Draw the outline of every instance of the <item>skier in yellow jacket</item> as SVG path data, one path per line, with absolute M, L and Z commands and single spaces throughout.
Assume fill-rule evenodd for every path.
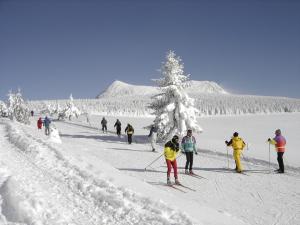
M 243 170 L 242 165 L 240 160 L 240 156 L 242 153 L 242 151 L 246 144 L 245 143 L 242 138 L 239 137 L 237 132 L 234 132 L 233 136 L 229 142 L 227 141 L 225 141 L 226 145 L 228 146 L 232 146 L 233 150 L 234 150 L 233 154 L 236 165 L 236 168 L 235 168 L 238 173 L 241 173 Z
M 176 135 L 174 135 L 171 141 L 168 141 L 165 145 L 164 151 L 164 155 L 166 160 L 168 170 L 167 171 L 167 183 L 168 185 L 172 185 L 170 178 L 171 169 L 173 166 L 175 180 L 175 184 L 180 184 L 179 180 L 178 182 L 178 177 L 177 166 L 176 157 L 178 153 L 179 149 L 179 137 Z

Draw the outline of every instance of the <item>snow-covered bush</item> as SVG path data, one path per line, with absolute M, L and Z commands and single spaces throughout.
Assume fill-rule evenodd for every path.
M 38 108 L 40 109 L 36 111 L 39 111 L 41 114 L 48 115 L 52 116 L 57 115 L 61 112 L 63 111 L 60 106 L 58 102 L 56 101 L 57 102 L 45 103 L 47 102 L 42 102 L 42 106 Z
M 78 117 L 81 113 L 81 111 L 75 106 L 73 96 L 72 98 L 72 93 L 70 96 L 69 102 L 66 103 L 66 107 L 63 110 L 59 111 L 58 112 L 58 119 L 63 119 L 68 118 L 70 121 L 72 117 L 74 117 L 78 118 Z
M 15 93 L 14 93 L 11 91 L 8 95 L 8 101 L 7 106 L 8 112 L 8 116 L 11 120 L 15 120 L 19 122 L 27 124 L 29 123 L 30 111 L 26 101 L 23 98 L 20 90 L 19 90 Z
M 2 101 L 0 101 L 0 117 L 6 117 L 8 114 L 8 110 L 6 104 Z
M 154 111 L 153 113 L 155 116 L 154 124 L 158 127 L 158 134 L 161 139 L 164 140 L 170 139 L 174 134 L 178 134 L 181 136 L 185 135 L 187 129 L 191 129 L 197 132 L 201 132 L 202 128 L 197 124 L 196 117 L 196 112 L 198 111 L 194 106 L 194 100 L 188 96 L 184 89 L 188 87 L 188 83 L 189 75 L 184 74 L 183 67 L 180 57 L 177 57 L 173 51 L 170 51 L 166 57 L 166 62 L 162 63 L 161 72 L 162 78 L 156 80 L 161 90 L 160 94 L 153 96 L 153 101 L 149 107 Z

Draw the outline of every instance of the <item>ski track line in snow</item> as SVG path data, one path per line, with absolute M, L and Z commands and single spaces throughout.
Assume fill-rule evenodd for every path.
M 23 151 L 22 155 L 27 154 L 40 160 L 39 164 L 35 166 L 48 171 L 45 176 L 49 177 L 53 180 L 61 185 L 66 181 L 68 190 L 66 191 L 71 191 L 74 196 L 81 197 L 80 201 L 86 202 L 89 209 L 93 209 L 88 212 L 94 220 L 95 224 L 101 222 L 110 222 L 116 224 L 149 224 L 149 220 L 156 224 L 164 224 L 168 223 L 177 224 L 193 224 L 186 216 L 181 213 L 171 209 L 162 203 L 153 202 L 149 199 L 139 196 L 123 188 L 119 189 L 110 184 L 106 181 L 97 180 L 75 167 L 71 165 L 59 154 L 57 149 L 50 144 L 38 138 L 34 137 L 18 127 L 19 131 L 13 127 L 11 123 L 6 124 L 8 135 L 10 142 L 20 149 L 21 153 Z M 46 151 L 50 156 L 52 152 L 53 161 L 40 157 L 39 152 L 35 155 L 31 153 L 35 151 Z M 101 221 L 96 219 L 105 216 L 110 218 L 102 218 Z M 46 167 L 42 168 L 41 165 L 45 162 Z M 54 165 L 47 165 L 53 163 L 55 161 Z M 29 160 L 28 156 L 26 159 Z M 89 223 L 81 223 L 85 224 Z
M 45 198 L 50 198 L 44 195 L 51 195 L 55 198 L 56 196 L 62 199 L 66 206 L 70 205 L 70 202 L 74 202 L 66 195 L 58 192 L 57 187 L 57 183 L 53 182 L 45 173 L 41 172 L 39 168 L 34 165 L 28 157 L 24 157 L 24 154 L 17 149 L 16 149 L 7 142 L 7 143 L 2 139 L 3 146 L 5 146 L 6 151 L 10 151 L 6 155 L 7 158 L 10 159 L 9 169 L 14 172 L 11 176 L 10 180 L 14 180 L 13 185 L 10 184 L 11 182 L 1 188 L 3 190 L 1 194 L 6 194 L 3 196 L 6 203 L 5 205 L 11 206 L 5 210 L 9 215 L 7 216 L 12 217 L 10 210 L 11 211 L 17 211 L 13 219 L 23 219 L 25 223 L 33 224 L 37 223 L 48 224 L 56 224 L 56 222 L 50 219 L 52 217 L 60 217 L 55 207 L 59 207 L 52 202 L 45 205 L 47 203 L 43 199 L 40 204 L 38 198 L 35 199 L 34 197 Z M 10 186 L 14 186 L 22 184 L 20 187 L 15 187 L 16 191 L 19 188 L 22 190 L 24 196 L 29 196 L 29 204 L 33 204 L 32 208 L 36 208 L 35 204 L 42 205 L 46 208 L 51 209 L 44 212 L 39 215 L 32 210 L 30 206 L 25 207 L 19 206 L 18 199 L 10 196 L 15 194 L 10 193 Z M 72 217 L 70 221 L 63 221 L 63 218 L 60 218 L 58 224 L 79 224 L 85 223 L 90 224 L 87 219 L 84 219 L 84 214 L 82 214 L 82 217 L 75 218 L 79 223 L 75 221 Z M 66 214 L 70 214 L 73 210 L 64 208 Z M 30 196 L 32 191 L 38 193 L 38 196 Z M 45 188 L 50 189 L 44 192 L 39 190 Z M 27 215 L 34 215 L 38 218 L 31 218 Z M 38 217 L 46 217 L 46 221 Z M 43 180 L 43 183 L 38 184 L 37 182 Z M 28 204 L 25 200 L 22 204 Z M 30 176 L 28 179 L 28 174 Z
M 254 184 L 250 182 L 259 182 L 260 181 L 255 179 L 260 178 L 271 181 L 273 182 L 268 185 L 274 189 L 270 189 L 270 195 L 263 198 L 259 192 L 252 189 L 245 190 L 249 192 L 243 197 L 244 198 L 247 196 L 251 198 L 252 203 L 252 207 L 261 206 L 261 209 L 265 204 L 269 206 L 277 201 L 271 200 L 269 198 L 273 198 L 272 193 L 279 196 L 277 202 L 284 200 L 281 204 L 286 204 L 286 200 L 284 196 L 289 196 L 287 195 L 291 193 L 281 193 L 281 187 L 276 188 L 278 182 L 289 183 L 291 180 L 293 178 L 299 179 L 299 174 L 297 170 L 288 171 L 286 174 L 279 175 L 274 173 L 269 173 L 268 166 L 269 168 L 268 162 L 261 160 L 253 159 L 252 163 L 247 159 L 246 163 L 248 168 L 247 173 L 252 174 L 249 176 L 242 176 L 226 169 L 219 168 L 220 171 L 208 170 L 205 172 L 220 172 L 215 176 L 210 176 L 208 183 L 215 182 L 216 193 L 224 200 L 230 198 L 230 195 L 226 197 L 227 192 L 224 188 L 222 182 L 232 176 L 233 182 L 235 179 L 235 182 L 229 183 L 232 187 L 232 189 L 236 189 L 236 193 L 237 192 L 243 193 L 243 189 L 238 186 L 233 185 L 244 182 L 246 186 L 250 187 Z M 282 225 L 283 224 L 288 224 L 295 225 L 292 221 L 297 221 L 297 217 L 293 213 L 287 214 L 291 217 L 284 218 L 285 214 L 284 213 L 281 217 L 276 215 L 280 215 L 280 210 L 275 207 L 271 208 L 273 215 L 273 217 L 278 219 L 275 223 Z M 249 218 L 248 214 L 253 217 L 252 222 L 257 221 L 253 224 L 264 224 L 267 222 L 271 223 L 271 218 L 265 219 L 264 214 L 256 216 L 256 214 L 253 215 L 254 212 L 248 211 L 252 209 L 248 207 L 245 207 L 240 210 L 244 211 L 242 218 L 247 221 Z M 206 150 L 208 151 L 201 155 L 204 156 L 205 160 L 209 163 L 211 159 L 216 160 L 223 164 L 227 165 L 227 154 L 219 154 L 214 151 Z M 239 195 L 235 196 L 231 196 L 233 202 L 243 202 L 247 204 L 248 200 L 244 199 L 241 200 Z M 292 206 L 296 206 L 296 212 L 299 211 L 297 201 L 299 197 L 290 202 Z M 256 185 L 259 189 L 264 188 L 261 185 Z M 231 155 L 230 162 L 232 165 L 233 160 Z M 293 211 L 290 206 L 288 211 Z M 295 192 L 296 197 L 297 196 L 298 192 Z M 268 210 L 264 212 L 269 214 Z M 286 221 L 291 221 L 290 223 L 286 223 Z M 199 167 L 198 169 L 200 170 L 203 168 Z M 256 202 L 256 206 L 252 202 Z M 220 186 L 219 181 L 222 185 Z M 213 177 L 216 179 L 211 179 Z M 272 219 L 272 224 L 274 221 Z M 229 211 L 233 210 L 226 210 Z

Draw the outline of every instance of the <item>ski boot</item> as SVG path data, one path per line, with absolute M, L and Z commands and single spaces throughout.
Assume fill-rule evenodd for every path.
M 172 184 L 169 177 L 167 179 L 167 185 L 172 185 Z
M 181 185 L 181 184 L 177 178 L 175 180 L 175 184 L 177 185 Z

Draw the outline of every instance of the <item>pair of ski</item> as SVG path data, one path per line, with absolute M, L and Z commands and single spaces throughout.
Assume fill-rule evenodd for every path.
M 181 192 L 186 193 L 187 193 L 187 189 L 188 190 L 196 192 L 196 190 L 187 186 L 184 185 L 180 183 L 181 184 L 167 184 L 165 185 Z M 181 187 L 183 188 L 180 188 Z M 183 190 L 184 189 L 186 190 Z
M 182 174 L 196 178 L 201 179 L 208 179 L 202 176 L 194 173 L 191 173 L 193 174 L 188 173 L 180 173 Z

